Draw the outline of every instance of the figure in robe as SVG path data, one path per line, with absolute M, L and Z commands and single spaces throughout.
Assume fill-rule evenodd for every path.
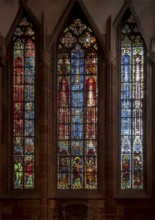
M 80 157 L 75 157 L 73 164 L 73 184 L 75 187 L 76 188 L 81 188 L 82 186 L 82 172 L 81 174 L 82 170 L 82 165 Z
M 60 80 L 59 85 L 59 93 L 58 91 L 59 95 L 58 93 L 59 97 L 59 107 L 68 107 L 69 105 L 69 83 L 67 79 L 65 78 L 67 77 L 64 77 Z
M 22 162 L 22 158 L 21 156 L 17 156 L 16 158 L 15 156 L 14 167 L 14 173 L 15 171 L 14 176 L 15 180 L 14 183 L 15 188 L 22 188 L 23 180 L 23 169 Z
M 26 159 L 25 169 L 26 173 L 25 175 L 26 177 L 26 182 L 25 180 L 26 185 L 28 185 L 32 186 L 33 182 L 33 158 L 30 156 L 29 155 Z
M 130 175 L 129 177 L 130 173 L 129 174 L 130 170 L 130 162 L 129 157 L 130 156 L 127 155 L 123 156 L 122 167 L 122 179 L 123 183 L 125 186 L 126 189 L 129 183 L 129 179 Z
M 86 95 L 86 99 L 87 105 L 88 107 L 92 107 L 95 106 L 96 102 L 96 79 L 95 81 L 94 77 L 90 76 L 92 77 L 89 77 L 86 81 L 86 92 L 87 90 Z

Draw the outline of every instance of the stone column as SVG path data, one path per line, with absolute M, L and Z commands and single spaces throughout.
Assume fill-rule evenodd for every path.
M 6 55 L 5 40 L 4 38 L 1 34 L 0 32 L 0 122 L 1 122 L 1 118 L 2 102 L 2 89 L 1 91 L 2 83 L 1 85 L 2 81 L 1 83 L 2 78 L 2 74 L 4 67 L 6 63 Z M 1 124 L 0 125 L 0 141 L 1 139 Z
M 152 37 L 150 42 L 149 55 L 149 59 L 151 66 L 152 81 L 151 79 L 152 87 L 152 95 L 151 93 L 152 101 L 152 122 L 153 120 L 152 127 L 153 131 L 152 133 L 153 137 L 152 146 L 154 148 L 150 150 L 152 150 L 151 157 L 150 157 L 153 170 L 153 174 L 151 171 L 151 173 L 153 180 L 152 184 L 153 186 L 153 194 L 155 199 L 155 186 L 154 188 L 155 180 L 155 147 L 154 149 L 155 143 L 155 113 L 154 115 L 155 109 L 155 37 Z
M 6 62 L 6 55 L 5 40 L 3 36 L 2 36 L 0 32 L 0 162 L 2 161 L 2 93 L 3 95 L 2 86 L 2 75 L 4 71 L 4 69 Z M 0 175 L 2 175 L 1 169 L 2 163 L 0 163 L 0 171 Z M 1 190 L 2 190 L 0 186 L 0 192 L 1 194 Z
M 107 89 L 106 87 L 107 93 L 107 98 L 106 96 L 107 102 L 106 100 L 107 114 L 107 122 L 106 120 L 107 128 L 107 136 L 108 156 L 107 154 L 108 162 L 107 160 L 108 167 L 107 171 L 108 177 L 108 197 L 112 198 L 111 197 L 112 192 L 111 191 L 113 187 L 112 184 L 112 174 L 113 176 L 112 170 L 113 172 L 112 165 L 113 160 L 112 156 L 113 142 L 113 128 L 115 120 L 114 121 L 113 116 L 116 116 L 115 100 L 113 98 L 113 94 L 114 92 L 116 96 L 115 89 L 115 83 L 113 75 L 114 75 L 115 54 L 113 51 L 109 50 L 106 55 L 106 61 L 107 65 L 106 66 L 106 81 Z
M 41 143 L 40 146 L 40 189 L 41 201 L 40 205 L 41 209 L 41 219 L 43 220 L 47 220 L 48 218 L 48 212 L 47 214 L 48 206 L 47 196 L 48 192 L 48 172 L 47 174 L 48 168 L 47 170 L 48 164 L 48 79 L 50 63 L 50 58 L 49 54 L 45 52 L 42 57 L 43 63 L 43 68 L 41 69 L 42 73 L 40 74 L 41 78 L 41 84 L 40 82 L 41 90 L 40 105 L 40 109 L 42 114 L 40 126 Z
M 106 201 L 105 208 L 106 216 L 112 219 L 115 215 L 115 205 L 113 199 L 114 190 L 113 192 L 114 184 L 114 165 L 117 160 L 113 157 L 115 156 L 116 157 L 117 156 L 116 151 L 114 154 L 115 145 L 116 147 L 117 143 L 115 136 L 115 131 L 117 123 L 117 98 L 116 81 L 115 62 L 115 55 L 114 51 L 110 50 L 108 50 L 106 56 L 106 83 L 107 87 L 106 89 L 107 93 L 106 98 L 106 105 L 107 111 L 106 115 L 107 117 L 106 123 L 107 131 L 106 136 L 107 134 L 107 151 L 106 155 L 107 155 L 106 167 L 107 187 L 107 194 L 108 200 Z

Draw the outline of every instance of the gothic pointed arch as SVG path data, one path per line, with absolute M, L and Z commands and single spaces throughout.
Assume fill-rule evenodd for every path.
M 50 149 L 51 152 L 52 150 L 51 157 L 54 151 L 54 160 L 55 178 L 53 190 L 57 190 L 57 195 L 62 197 L 68 195 L 72 197 L 75 195 L 78 197 L 87 194 L 91 196 L 95 193 L 106 188 L 106 182 L 103 178 L 104 174 L 104 169 L 101 160 L 103 161 L 104 155 L 104 144 L 102 138 L 104 131 L 100 127 L 104 120 L 104 116 L 100 114 L 104 104 L 100 101 L 101 97 L 100 94 L 103 93 L 103 86 L 104 71 L 102 66 L 105 52 L 101 37 L 88 12 L 85 8 L 81 1 L 71 1 L 68 6 L 63 17 L 53 35 L 53 40 L 51 44 L 51 49 L 53 46 L 53 62 L 54 67 L 53 78 L 53 98 L 56 104 L 53 108 L 53 116 L 54 114 L 53 122 L 56 127 L 52 132 L 54 149 Z M 82 195 L 77 193 L 79 190 L 85 193 Z M 52 180 L 48 185 L 52 185 Z
M 149 124 L 148 122 L 151 118 L 151 105 L 148 105 L 150 98 L 149 90 L 147 84 L 149 78 L 147 57 L 147 39 L 144 38 L 145 34 L 136 14 L 131 1 L 127 1 L 124 5 L 122 9 L 114 22 L 114 25 L 116 29 L 116 39 L 119 44 L 115 45 L 119 55 L 117 61 L 118 66 L 117 79 L 117 86 L 119 107 L 118 112 L 118 119 L 116 123 L 117 130 L 116 134 L 117 144 L 117 157 L 119 162 L 117 172 L 115 172 L 115 176 L 118 180 L 117 191 L 117 195 L 125 197 L 136 197 L 147 196 L 146 191 L 151 190 L 151 179 L 146 164 L 148 164 L 151 170 L 151 164 L 148 160 L 148 152 L 151 151 L 150 139 L 148 139 L 148 132 Z
M 6 155 L 9 162 L 5 169 L 9 171 L 8 179 L 10 184 L 8 186 L 12 193 L 16 192 L 23 194 L 27 191 L 32 190 L 35 192 L 38 187 L 37 178 L 38 180 L 38 173 L 37 169 L 38 165 L 39 145 L 39 138 L 36 137 L 39 135 L 38 123 L 38 114 L 40 107 L 38 99 L 40 92 L 38 88 L 40 83 L 39 80 L 40 76 L 39 67 L 39 63 L 41 47 L 41 37 L 40 30 L 41 32 L 40 24 L 31 11 L 24 2 L 20 2 L 20 7 L 14 21 L 6 38 L 7 52 L 7 66 L 6 70 L 7 74 L 4 78 L 4 82 L 6 86 L 4 89 L 4 95 L 7 101 L 4 104 L 6 111 L 3 116 L 7 118 L 7 124 L 4 129 L 3 133 L 9 137 L 4 142 L 3 146 L 7 151 Z

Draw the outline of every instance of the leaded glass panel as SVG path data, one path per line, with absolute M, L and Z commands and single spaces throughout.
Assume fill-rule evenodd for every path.
M 20 21 L 18 26 L 14 32 L 13 41 L 13 160 L 14 166 L 13 170 L 14 172 L 14 176 L 13 185 L 14 189 L 30 189 L 34 188 L 34 164 L 35 160 L 34 156 L 35 138 L 35 56 L 36 52 L 35 47 L 35 33 L 34 28 L 32 24 L 26 17 L 22 17 Z
M 97 43 L 96 38 L 90 27 L 83 23 L 80 19 L 76 19 L 67 27 L 65 29 L 60 38 L 58 46 L 57 69 L 57 125 L 58 167 L 58 181 L 57 183 L 58 189 L 97 189 L 97 110 L 98 88 L 98 66 Z
M 143 171 L 144 163 L 143 161 L 144 157 L 143 153 L 144 149 L 144 85 L 144 48 L 145 48 L 143 40 L 133 16 L 129 11 L 125 17 L 122 24 L 121 31 L 121 189 L 143 189 L 144 185 L 143 180 Z

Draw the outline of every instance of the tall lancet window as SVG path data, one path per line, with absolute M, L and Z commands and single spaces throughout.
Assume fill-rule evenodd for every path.
M 77 18 L 65 28 L 59 39 L 58 47 L 57 68 L 57 148 L 58 146 L 57 163 L 58 170 L 57 183 L 58 189 L 97 189 L 97 128 L 98 84 L 98 66 L 97 43 L 96 38 L 91 28 L 78 18 Z
M 143 39 L 134 18 L 132 14 L 128 11 L 125 15 L 122 23 L 121 30 L 121 189 L 143 189 L 144 183 L 143 177 L 144 172 L 143 167 L 144 169 L 144 90 L 145 86 L 144 79 L 144 63 L 145 47 Z
M 23 16 L 14 32 L 13 39 L 13 102 L 13 165 L 13 170 L 14 176 L 13 185 L 14 189 L 30 189 L 34 188 L 34 157 L 35 135 L 35 33 L 34 28 L 31 22 L 27 18 Z

